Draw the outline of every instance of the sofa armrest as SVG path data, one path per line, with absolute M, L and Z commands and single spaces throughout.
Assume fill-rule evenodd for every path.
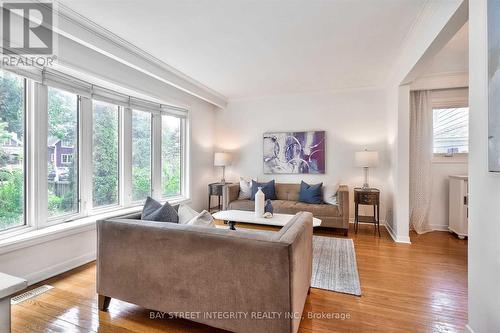
M 342 217 L 344 221 L 344 227 L 348 229 L 349 215 L 349 189 L 347 185 L 340 185 L 338 191 L 338 200 L 339 212 Z
M 229 184 L 224 187 L 223 192 L 223 210 L 227 210 L 228 205 L 233 201 L 237 200 L 239 195 L 240 188 L 239 184 Z

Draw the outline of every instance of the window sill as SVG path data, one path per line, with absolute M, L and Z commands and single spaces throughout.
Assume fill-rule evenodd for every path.
M 450 156 L 452 157 L 447 157 L 443 155 L 434 155 L 433 160 L 432 158 L 432 163 L 441 164 L 448 164 L 446 163 L 455 164 L 461 164 L 468 163 L 468 154 L 458 154 L 460 155 Z
M 35 230 L 32 229 L 34 228 L 26 227 L 23 233 L 16 232 L 12 237 L 8 237 L 0 240 L 0 255 L 17 250 L 65 237 L 76 234 L 88 231 L 95 230 L 97 220 L 109 218 L 122 215 L 135 213 L 142 210 L 142 204 L 131 207 L 118 209 L 62 223 Z M 184 198 L 173 198 L 168 200 L 172 204 L 188 203 L 191 200 Z M 167 200 L 162 200 L 160 201 L 164 202 Z

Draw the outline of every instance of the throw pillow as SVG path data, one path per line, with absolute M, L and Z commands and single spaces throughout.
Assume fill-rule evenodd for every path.
M 157 201 L 150 197 L 148 197 L 144 205 L 141 217 L 142 221 L 143 220 L 178 223 L 178 215 L 175 209 L 167 202 L 163 205 Z
M 199 213 L 187 205 L 183 204 L 182 203 L 179 207 L 178 212 L 179 220 L 178 220 L 180 224 L 186 224 L 192 219 L 198 215 Z
M 302 181 L 301 183 L 299 197 L 299 201 L 301 202 L 313 204 L 321 204 L 323 203 L 322 188 L 322 183 L 314 185 L 310 185 Z
M 196 216 L 192 218 L 189 222 L 185 223 L 188 225 L 195 225 L 209 227 L 216 227 L 212 216 L 208 211 L 204 210 Z
M 252 192 L 252 181 L 255 181 L 252 179 L 245 179 L 241 177 L 240 178 L 240 190 L 238 199 L 240 200 L 249 199 L 251 198 Z
M 323 201 L 328 204 L 336 205 L 337 203 L 337 194 L 339 186 L 339 183 L 335 183 L 337 184 L 332 184 L 323 186 Z
M 265 196 L 265 200 L 269 199 L 272 200 L 276 200 L 275 187 L 275 181 L 273 180 L 269 182 L 265 183 L 260 183 L 252 180 L 252 191 L 251 200 L 255 202 L 255 195 L 257 192 L 259 187 L 261 187 L 263 192 Z

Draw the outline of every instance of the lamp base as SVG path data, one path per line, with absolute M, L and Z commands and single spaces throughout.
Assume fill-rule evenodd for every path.
M 371 188 L 368 183 L 364 183 L 362 186 L 363 191 L 364 190 L 367 190 Z

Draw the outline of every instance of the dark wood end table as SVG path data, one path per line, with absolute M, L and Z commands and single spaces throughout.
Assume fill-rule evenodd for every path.
M 380 198 L 380 190 L 373 188 L 366 189 L 360 188 L 354 188 L 355 215 L 355 233 L 357 234 L 359 222 L 368 223 L 374 223 L 374 231 L 380 238 L 380 218 L 379 214 Z M 364 216 L 359 214 L 359 205 L 368 205 L 373 206 L 373 215 Z

